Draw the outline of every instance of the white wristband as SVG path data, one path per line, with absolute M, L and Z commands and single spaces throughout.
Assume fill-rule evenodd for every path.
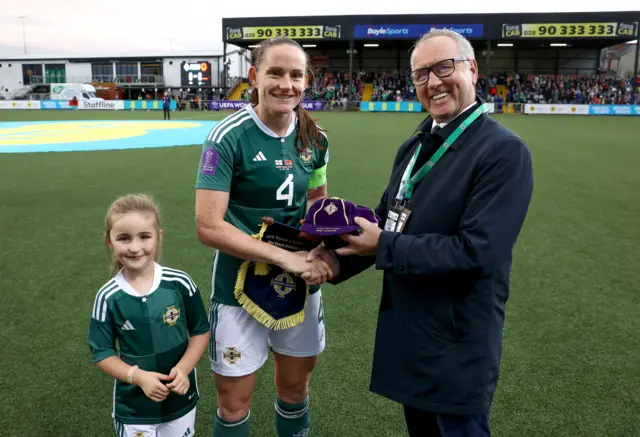
M 133 375 L 135 371 L 135 370 L 139 368 L 136 364 L 135 366 L 130 367 L 127 374 L 127 381 L 129 384 L 133 384 Z

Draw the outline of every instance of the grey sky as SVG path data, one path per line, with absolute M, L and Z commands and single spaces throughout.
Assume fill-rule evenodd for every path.
M 367 2 L 364 8 L 360 2 L 340 0 L 321 0 L 312 2 L 280 0 L 276 9 L 273 2 L 251 0 L 240 2 L 228 0 L 203 0 L 189 3 L 172 0 L 0 0 L 0 56 L 18 56 L 24 54 L 22 20 L 17 18 L 26 14 L 25 25 L 28 55 L 50 54 L 55 53 L 64 55 L 139 52 L 165 53 L 171 48 L 175 52 L 222 52 L 221 18 L 227 17 L 386 14 L 545 12 L 618 11 L 640 10 L 640 0 L 609 0 L 605 2 L 581 2 L 562 0 L 539 0 L 526 2 L 509 0 L 486 2 L 475 0 L 460 0 L 454 2 L 419 0 L 405 0 L 401 3 L 382 0 L 375 6 L 369 6 L 374 2 Z M 249 5 L 239 9 L 238 4 Z M 181 12 L 181 8 L 186 8 L 188 12 Z

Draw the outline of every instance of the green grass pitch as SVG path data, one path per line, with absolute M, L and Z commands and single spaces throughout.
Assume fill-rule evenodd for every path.
M 531 208 L 514 254 L 511 294 L 507 309 L 501 376 L 492 412 L 492 427 L 496 437 L 631 437 L 640 435 L 640 266 L 640 194 L 640 119 L 619 117 L 546 116 L 494 116 L 529 143 L 535 167 L 535 190 Z M 88 322 L 95 292 L 108 278 L 108 259 L 101 237 L 104 214 L 110 202 L 123 193 L 144 191 L 155 195 L 161 205 L 166 235 L 162 263 L 191 273 L 207 299 L 210 292 L 211 250 L 199 244 L 194 229 L 194 184 L 200 146 L 151 149 L 66 153 L 0 154 L 0 340 L 1 436 L 115 436 L 111 419 L 112 380 L 91 365 L 87 343 Z M 368 392 L 374 330 L 381 287 L 381 273 L 371 269 L 345 284 L 324 287 L 328 345 L 311 380 L 312 436 L 391 437 L 407 435 L 399 406 Z M 395 150 L 420 121 L 421 114 L 314 113 L 330 137 L 331 161 L 328 176 L 329 193 L 375 207 L 387 181 Z M 252 436 L 274 436 L 272 361 L 259 372 L 251 419 Z M 0 121 L 82 119 L 162 119 L 162 112 L 81 112 L 1 111 Z M 197 435 L 210 436 L 216 400 L 206 354 L 199 365 L 199 387 L 202 397 L 198 408 Z M 174 114 L 174 119 L 221 119 L 225 113 L 190 112 Z

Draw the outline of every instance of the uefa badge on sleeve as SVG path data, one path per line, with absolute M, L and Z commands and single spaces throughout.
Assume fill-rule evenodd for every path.
M 204 175 L 215 175 L 218 164 L 219 159 L 219 155 L 217 151 L 212 147 L 208 147 L 203 150 L 201 158 L 201 164 L 200 173 Z

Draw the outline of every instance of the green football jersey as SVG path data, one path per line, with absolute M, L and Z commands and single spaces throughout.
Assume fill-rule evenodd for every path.
M 300 153 L 295 148 L 296 124 L 295 118 L 284 136 L 278 136 L 261 121 L 252 107 L 248 105 L 220 122 L 213 128 L 204 143 L 195 188 L 229 192 L 229 201 L 225 220 L 247 234 L 255 234 L 259 231 L 262 216 L 271 216 L 276 221 L 298 228 L 306 213 L 308 190 L 324 185 L 329 157 L 327 136 L 323 137 L 323 148 L 307 147 Z M 213 263 L 213 287 L 212 298 L 226 305 L 238 305 L 233 291 L 242 260 L 216 250 Z M 312 287 L 310 292 L 316 292 L 319 287 Z
M 190 336 L 209 333 L 208 319 L 199 289 L 186 273 L 155 264 L 154 279 L 151 290 L 147 295 L 141 296 L 135 291 L 120 272 L 98 291 L 93 305 L 88 338 L 93 363 L 97 363 L 111 356 L 118 356 L 129 365 L 138 365 L 140 369 L 168 375 L 186 351 Z M 155 424 L 167 422 L 183 416 L 194 408 L 199 398 L 195 367 L 189 376 L 190 387 L 186 395 L 169 394 L 163 402 L 157 403 L 148 398 L 140 387 L 115 380 L 113 417 L 123 424 Z

